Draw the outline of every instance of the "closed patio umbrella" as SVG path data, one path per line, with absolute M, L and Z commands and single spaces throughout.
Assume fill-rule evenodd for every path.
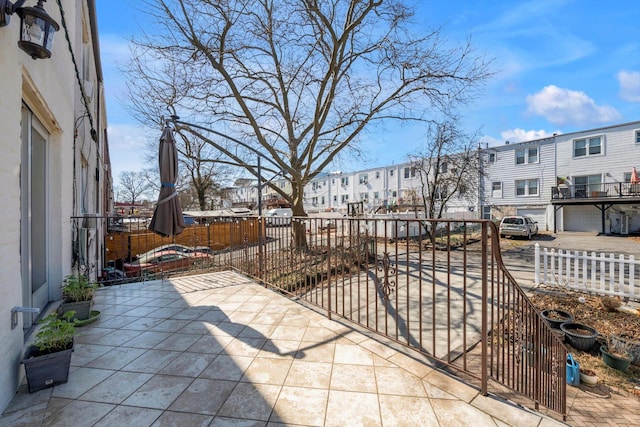
M 172 128 L 167 124 L 160 139 L 159 148 L 159 167 L 161 183 L 161 188 L 157 204 L 154 211 L 154 214 L 149 226 L 150 230 L 164 237 L 168 237 L 180 234 L 185 227 L 182 209 L 175 187 L 178 173 L 178 158 Z
M 638 173 L 635 167 L 634 167 L 631 174 L 630 181 L 631 184 L 640 184 L 640 179 L 638 175 Z

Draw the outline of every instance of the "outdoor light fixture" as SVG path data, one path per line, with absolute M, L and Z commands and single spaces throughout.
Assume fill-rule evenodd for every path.
M 34 59 L 42 59 L 51 57 L 51 48 L 55 31 L 59 29 L 58 23 L 45 12 L 42 2 L 46 0 L 38 0 L 37 6 L 31 7 L 21 7 L 27 0 L 19 0 L 14 4 L 7 0 L 0 0 L 0 27 L 7 26 L 10 21 L 10 15 L 17 13 L 20 17 L 21 21 L 20 40 L 17 45 Z

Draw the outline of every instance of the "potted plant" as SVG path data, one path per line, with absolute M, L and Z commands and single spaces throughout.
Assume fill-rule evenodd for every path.
M 71 354 L 73 350 L 74 321 L 72 319 L 75 313 L 70 311 L 61 316 L 56 313 L 49 314 L 39 322 L 41 325 L 33 345 L 29 346 L 26 351 L 22 362 L 24 366 L 30 393 L 67 382 L 71 358 Z
M 631 363 L 631 357 L 629 353 L 629 347 L 628 342 L 616 342 L 614 336 L 610 336 L 607 340 L 607 344 L 600 347 L 600 349 L 604 363 L 608 366 L 623 372 L 626 371 Z
M 62 288 L 63 301 L 58 310 L 61 315 L 69 311 L 73 311 L 76 313 L 74 319 L 83 320 L 89 319 L 91 312 L 90 307 L 97 284 L 90 282 L 86 276 L 82 275 L 71 275 L 65 278 Z
M 575 348 L 582 351 L 589 351 L 594 345 L 598 336 L 598 332 L 593 328 L 584 324 L 567 322 L 560 325 L 560 329 L 565 333 L 565 336 L 571 345 Z
M 623 349 L 628 355 L 631 359 L 631 364 L 633 365 L 640 366 L 640 339 L 636 339 L 631 334 L 624 334 L 617 335 L 612 335 L 610 339 L 611 343 L 611 347 Z
M 541 316 L 547 323 L 552 329 L 559 329 L 562 323 L 573 322 L 574 318 L 572 314 L 566 311 L 557 309 L 546 309 L 541 312 Z
M 589 369 L 584 369 L 580 370 L 580 381 L 586 385 L 593 386 L 597 385 L 598 379 L 597 373 L 593 370 Z

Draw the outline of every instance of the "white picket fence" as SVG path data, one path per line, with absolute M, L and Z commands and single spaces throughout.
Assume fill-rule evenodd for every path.
M 640 261 L 636 261 L 633 255 L 628 256 L 611 254 L 562 250 L 542 248 L 536 242 L 535 249 L 535 284 L 543 284 L 556 285 L 591 293 L 624 297 L 634 300 L 640 300 L 640 283 L 636 282 L 636 277 L 640 275 Z

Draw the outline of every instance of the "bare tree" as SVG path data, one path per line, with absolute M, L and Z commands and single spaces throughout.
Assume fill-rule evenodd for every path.
M 119 174 L 118 196 L 122 201 L 134 205 L 142 200 L 143 196 L 148 195 L 153 186 L 149 178 L 149 172 L 147 171 L 136 172 L 132 171 L 124 171 Z
M 427 218 L 434 219 L 439 219 L 443 218 L 447 208 L 455 198 L 457 203 L 461 201 L 474 205 L 478 197 L 478 189 L 483 177 L 485 168 L 485 159 L 479 153 L 477 135 L 468 135 L 461 131 L 456 118 L 450 117 L 440 122 L 431 123 L 427 131 L 427 141 L 424 148 L 419 152 L 410 156 L 412 167 L 420 179 L 421 201 Z M 435 229 L 438 223 L 432 222 L 425 225 L 426 231 L 432 241 L 435 237 Z
M 357 155 L 359 140 L 373 123 L 392 120 L 407 121 L 427 121 L 430 112 L 469 100 L 489 77 L 488 61 L 474 53 L 470 41 L 455 45 L 444 39 L 440 28 L 413 30 L 414 11 L 401 0 L 218 0 L 146 0 L 144 11 L 157 18 L 157 33 L 134 41 L 134 60 L 130 69 L 130 96 L 133 108 L 143 120 L 158 122 L 167 109 L 215 130 L 224 140 L 211 139 L 210 134 L 187 126 L 177 126 L 178 132 L 196 135 L 257 177 L 254 158 L 256 151 L 266 160 L 265 169 L 277 173 L 283 171 L 291 182 L 291 194 L 271 184 L 274 190 L 291 203 L 295 216 L 304 216 L 303 187 L 347 148 Z M 304 227 L 295 230 L 297 248 L 306 247 Z
M 214 199 L 221 194 L 224 181 L 228 181 L 231 175 L 230 168 L 225 165 L 220 153 L 204 140 L 188 135 L 181 134 L 180 138 L 176 138 L 176 146 L 179 153 L 180 175 L 181 188 L 179 193 L 187 193 L 190 199 L 194 200 L 200 210 L 211 209 Z M 185 208 L 190 205 L 191 201 L 182 204 Z

